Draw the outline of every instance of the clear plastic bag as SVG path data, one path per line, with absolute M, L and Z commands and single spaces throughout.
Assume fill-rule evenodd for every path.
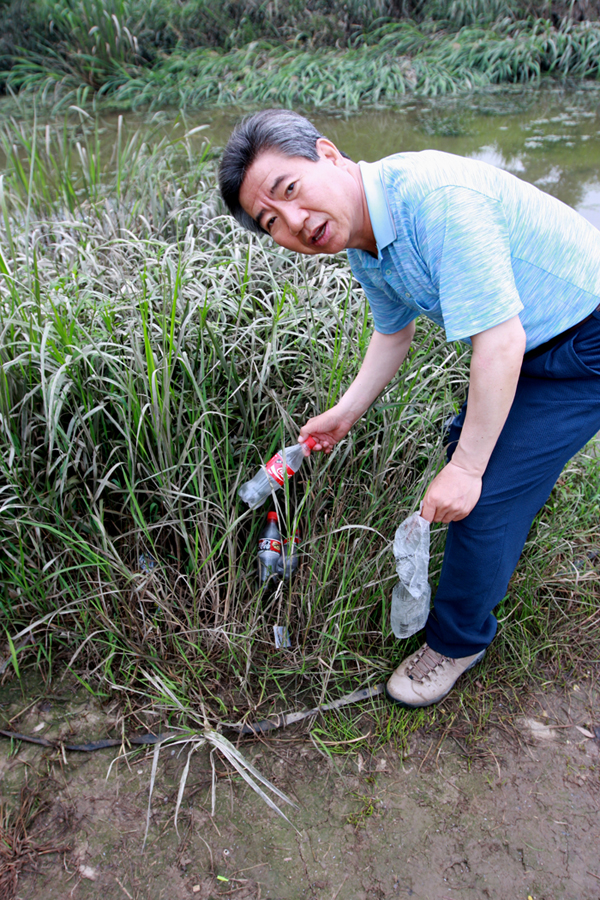
M 430 523 L 415 512 L 400 524 L 395 534 L 393 546 L 399 583 L 393 589 L 391 610 L 391 626 L 395 637 L 403 639 L 409 637 L 424 627 L 429 614 L 431 593 L 428 576 L 430 533 Z

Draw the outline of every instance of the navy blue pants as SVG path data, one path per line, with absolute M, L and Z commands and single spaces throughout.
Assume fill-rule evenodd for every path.
M 471 513 L 463 520 L 449 524 L 440 582 L 426 628 L 426 641 L 436 651 L 455 658 L 473 654 L 488 646 L 496 633 L 497 623 L 491 611 L 503 598 L 534 518 L 547 499 L 564 466 L 600 429 L 600 312 L 596 311 L 575 333 L 544 352 L 531 351 L 524 360 L 514 402 L 484 474 L 481 497 Z M 467 404 L 450 427 L 448 455 L 450 459 L 458 441 Z

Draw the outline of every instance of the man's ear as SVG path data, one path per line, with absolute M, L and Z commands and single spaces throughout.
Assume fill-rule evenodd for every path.
M 345 159 L 333 142 L 326 138 L 322 137 L 317 140 L 316 147 L 320 157 L 329 161 L 336 165 L 345 162 Z

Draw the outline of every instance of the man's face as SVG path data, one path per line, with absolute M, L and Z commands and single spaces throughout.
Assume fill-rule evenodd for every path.
M 356 177 L 356 165 L 347 161 L 327 139 L 319 139 L 316 144 L 320 159 L 316 162 L 302 157 L 288 157 L 276 151 L 268 150 L 260 154 L 248 169 L 240 191 L 240 202 L 243 208 L 279 245 L 303 254 L 336 253 L 349 247 L 364 247 L 364 194 L 360 177 Z

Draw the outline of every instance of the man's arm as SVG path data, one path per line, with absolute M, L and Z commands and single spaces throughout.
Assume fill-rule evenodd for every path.
M 414 334 L 415 326 L 413 321 L 407 327 L 393 334 L 382 334 L 374 331 L 358 375 L 336 405 L 322 414 L 310 419 L 300 430 L 300 443 L 310 435 L 317 441 L 314 449 L 330 453 L 335 444 L 347 434 L 352 426 L 365 412 L 395 375 L 406 356 Z
M 472 336 L 473 352 L 471 362 L 467 411 L 460 439 L 451 460 L 431 483 L 425 495 L 421 515 L 428 520 L 447 523 L 465 518 L 475 506 L 481 493 L 481 479 L 512 405 L 525 349 L 526 339 L 519 317 L 515 316 L 508 321 Z

